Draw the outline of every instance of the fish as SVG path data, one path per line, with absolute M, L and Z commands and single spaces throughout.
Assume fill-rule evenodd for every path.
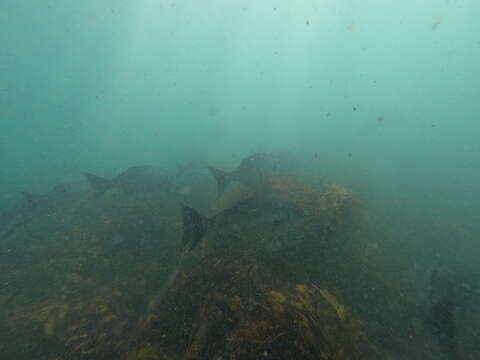
M 57 185 L 51 190 L 45 194 L 38 194 L 33 192 L 25 191 L 21 192 L 26 205 L 35 208 L 40 204 L 44 204 L 49 201 L 57 199 L 63 196 L 72 190 L 70 184 L 64 183 Z
M 479 279 L 478 275 L 470 269 L 465 266 L 438 260 L 430 269 L 428 273 L 429 279 L 426 313 L 424 317 L 424 323 L 426 327 L 435 338 L 447 359 L 456 360 L 460 359 L 458 340 L 459 323 L 457 317 L 457 310 L 460 308 L 476 307 L 474 299 L 474 294 L 478 291 Z
M 236 169 L 230 172 L 225 171 L 209 165 L 208 169 L 216 181 L 218 197 L 222 196 L 231 181 L 237 181 L 253 188 L 256 188 L 265 184 L 271 176 L 275 176 L 293 173 L 295 161 L 289 153 L 282 152 L 276 153 L 255 153 L 243 159 Z
M 183 232 L 182 241 L 182 250 L 190 251 L 196 248 L 198 244 L 204 236 L 211 221 L 192 208 L 184 204 L 181 204 L 181 210 L 184 228 Z
M 140 192 L 144 192 L 155 191 L 163 189 L 170 189 L 171 177 L 161 168 L 157 166 L 143 165 L 141 166 L 134 166 L 128 168 L 113 179 L 109 179 L 87 172 L 84 173 L 85 176 L 92 189 L 94 198 L 101 198 L 105 193 L 111 189 L 118 188 L 129 194 Z
M 20 192 L 23 202 L 14 208 L 4 212 L 0 224 L 0 240 L 4 240 L 13 236 L 15 232 L 29 223 L 32 219 L 41 215 L 47 215 L 54 213 L 56 208 L 68 206 L 73 206 L 74 203 L 79 201 L 77 183 L 62 183 L 57 185 L 45 194 L 39 194 L 34 192 L 26 191 Z
M 2 220 L 0 224 L 0 241 L 2 241 L 9 238 L 14 232 L 25 224 L 26 224 L 29 218 L 22 213 L 14 213 L 6 211 L 2 213 Z
M 305 242 L 305 234 L 302 228 L 305 224 L 306 218 L 305 211 L 292 202 L 281 193 L 269 191 L 257 193 L 238 201 L 233 205 L 210 216 L 203 215 L 194 209 L 182 204 L 183 235 L 182 240 L 182 249 L 187 252 L 194 251 L 200 243 L 204 243 L 203 249 L 211 250 L 220 248 L 243 247 L 253 247 L 268 253 L 276 253 L 294 248 Z
M 179 201 L 179 202 L 187 204 L 188 206 L 196 208 L 203 212 L 207 212 L 212 207 L 216 200 L 217 188 L 215 181 L 208 170 L 206 164 L 199 162 L 191 162 L 183 166 L 179 165 L 177 167 L 177 174 L 172 180 L 172 190 L 176 195 Z
M 443 352 L 449 360 L 457 360 L 461 359 L 458 348 L 457 337 L 457 325 L 455 315 L 455 310 L 456 306 L 453 300 L 445 297 L 444 299 L 433 304 L 429 311 L 426 323 L 436 338 Z

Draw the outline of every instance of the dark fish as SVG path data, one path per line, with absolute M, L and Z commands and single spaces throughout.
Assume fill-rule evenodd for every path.
M 456 310 L 460 307 L 476 306 L 473 304 L 468 305 L 474 299 L 473 295 L 478 287 L 478 276 L 466 267 L 453 264 L 437 263 L 430 271 L 429 281 L 428 306 L 425 319 L 425 323 L 438 342 L 443 352 L 449 359 L 456 360 L 461 358 L 459 354 L 458 345 L 457 333 L 458 323 L 457 325 Z
M 480 288 L 480 277 L 476 272 L 464 264 L 437 262 L 430 271 L 428 301 L 433 304 L 443 301 L 445 299 L 452 299 L 453 302 L 458 305 L 464 305 L 469 303 L 472 299 L 473 294 Z
M 217 184 L 217 193 L 219 197 L 224 193 L 227 186 L 228 182 L 230 182 L 232 177 L 234 176 L 233 173 L 228 173 L 224 171 L 211 166 L 207 166 L 210 172 L 213 176 L 214 177 Z
M 65 194 L 69 191 L 67 184 L 60 184 L 56 186 L 50 191 L 46 194 L 38 194 L 30 192 L 25 192 L 27 191 L 21 193 L 25 201 L 28 206 L 35 207 L 40 204 L 56 198 L 58 198 Z
M 294 160 L 290 154 L 283 152 L 277 153 L 257 153 L 249 156 L 242 160 L 238 167 L 233 172 L 227 172 L 211 166 L 207 167 L 217 182 L 218 196 L 222 195 L 231 181 L 238 181 L 253 188 L 257 188 L 265 183 L 271 176 L 288 174 L 292 172 L 294 167 Z
M 28 222 L 29 218 L 22 213 L 19 213 L 15 215 L 13 214 L 8 214 L 11 216 L 4 216 L 5 218 L 10 217 L 9 219 L 3 219 L 2 223 L 0 227 L 0 240 L 3 240 L 8 238 L 18 229 Z
M 436 338 L 442 350 L 449 360 L 460 360 L 457 341 L 457 327 L 455 317 L 455 304 L 451 299 L 446 298 L 434 304 L 433 303 L 428 314 L 426 322 Z
M 177 172 L 177 176 L 172 181 L 172 190 L 175 194 L 180 202 L 207 213 L 214 203 L 217 197 L 217 189 L 215 181 L 206 166 L 200 166 L 200 164 L 195 164 L 196 166 L 191 164 Z
M 198 244 L 204 236 L 207 230 L 209 220 L 201 215 L 193 209 L 183 204 L 182 203 L 181 207 L 184 229 L 182 240 L 182 249 L 187 250 L 193 250 Z
M 38 194 L 31 192 L 22 192 L 23 202 L 17 209 L 7 212 L 5 218 L 2 222 L 3 223 L 0 227 L 0 239 L 6 239 L 10 237 L 21 228 L 30 223 L 33 218 L 41 216 L 48 216 L 53 213 L 59 208 L 67 208 L 74 209 L 77 204 L 82 201 L 83 194 L 79 190 L 76 183 L 64 183 L 56 186 L 46 194 Z M 63 211 L 61 215 L 66 216 L 66 211 Z
M 264 192 L 255 194 L 238 202 L 229 208 L 223 210 L 208 218 L 202 215 L 195 210 L 184 205 L 182 211 L 184 230 L 182 245 L 184 249 L 193 250 L 204 239 L 208 247 L 219 247 L 238 246 L 228 241 L 248 243 L 271 253 L 293 248 L 303 243 L 305 239 L 302 227 L 305 222 L 305 215 L 303 210 L 279 194 L 272 192 Z
M 33 207 L 34 207 L 38 204 L 43 200 L 44 200 L 44 196 L 34 193 L 25 191 L 21 193 L 26 203 Z
M 125 192 L 130 194 L 132 193 L 154 191 L 164 189 L 169 189 L 170 183 L 170 178 L 162 168 L 155 166 L 139 166 L 131 167 L 126 170 L 113 179 L 108 179 L 89 173 L 84 173 L 93 191 L 94 197 L 97 198 L 101 197 L 107 191 L 114 188 L 120 188 Z

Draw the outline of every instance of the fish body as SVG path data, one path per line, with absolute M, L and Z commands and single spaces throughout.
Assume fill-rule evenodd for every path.
M 2 213 L 0 224 L 0 241 L 7 239 L 12 235 L 13 235 L 15 231 L 27 222 L 28 217 L 21 213 L 17 213 L 6 211 Z
M 177 176 L 172 181 L 172 190 L 176 195 L 180 202 L 181 202 L 204 213 L 208 212 L 215 202 L 217 195 L 217 186 L 214 180 L 210 174 L 206 166 L 202 166 L 202 163 L 186 165 L 181 171 L 177 171 Z
M 12 236 L 25 225 L 27 225 L 33 219 L 42 216 L 47 216 L 53 221 L 54 215 L 60 209 L 68 208 L 73 209 L 77 208 L 84 198 L 84 193 L 81 187 L 78 183 L 61 183 L 45 194 L 39 194 L 32 192 L 25 191 L 21 193 L 22 197 L 21 204 L 3 213 L 0 220 L 0 239 L 6 239 Z M 63 219 L 67 216 L 68 212 L 62 211 Z
M 112 179 L 109 179 L 98 176 L 91 173 L 84 173 L 91 187 L 95 198 L 99 198 L 107 191 L 114 188 L 119 188 L 126 193 L 131 194 L 139 192 L 144 192 L 155 191 L 169 188 L 171 182 L 170 177 L 163 169 L 157 166 L 144 165 L 142 166 L 138 166 L 130 167 L 119 175 Z
M 479 286 L 479 278 L 471 269 L 457 264 L 441 262 L 439 261 L 428 270 L 428 288 L 427 297 L 423 306 L 424 316 L 424 323 L 427 329 L 433 336 L 446 358 L 450 360 L 457 360 L 461 359 L 459 351 L 459 343 L 458 334 L 461 329 L 461 324 L 459 324 L 458 313 L 459 309 L 465 308 L 466 309 L 475 306 L 475 295 L 478 291 Z
M 235 170 L 231 172 L 227 172 L 211 166 L 207 167 L 216 181 L 218 190 L 219 198 L 227 188 L 230 182 L 237 181 L 252 188 L 257 188 L 265 184 L 270 177 L 288 174 L 292 173 L 294 168 L 294 161 L 291 155 L 283 152 L 277 153 L 256 153 L 244 158 Z
M 432 305 L 427 316 L 426 322 L 429 328 L 432 332 L 441 347 L 442 351 L 449 360 L 460 360 L 460 357 L 458 349 L 457 336 L 457 324 L 455 312 L 456 305 L 452 299 L 445 298 L 433 304 Z
M 183 248 L 194 249 L 203 241 L 206 248 L 242 247 L 257 248 L 268 253 L 273 253 L 292 248 L 303 243 L 305 239 L 302 227 L 305 225 L 305 212 L 281 193 L 270 191 L 253 194 L 237 201 L 231 206 L 220 211 L 209 217 L 204 216 L 195 210 L 184 205 L 182 211 L 184 227 Z

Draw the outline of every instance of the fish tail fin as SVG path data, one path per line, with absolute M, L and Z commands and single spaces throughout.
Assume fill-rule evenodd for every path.
M 95 198 L 100 198 L 108 189 L 112 187 L 112 181 L 90 173 L 84 173 L 93 191 L 93 194 Z
M 220 197 L 224 192 L 227 186 L 229 180 L 230 174 L 217 168 L 211 166 L 207 166 L 209 171 L 215 179 L 215 180 L 217 184 L 217 189 L 218 197 Z
M 183 251 L 190 251 L 194 249 L 198 244 L 205 234 L 207 229 L 208 219 L 203 216 L 195 210 L 188 206 L 181 204 L 181 210 L 183 222 L 183 228 L 182 247 Z

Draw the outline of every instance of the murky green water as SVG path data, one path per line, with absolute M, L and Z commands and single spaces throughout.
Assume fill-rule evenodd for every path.
M 133 165 L 153 164 L 174 171 L 177 163 L 202 162 L 232 170 L 249 154 L 286 150 L 297 157 L 302 172 L 352 189 L 379 230 L 373 233 L 368 252 L 385 246 L 384 255 L 402 263 L 402 275 L 397 279 L 428 292 L 416 277 L 438 262 L 464 263 L 478 271 L 480 199 L 478 185 L 480 178 L 479 152 L 480 35 L 480 3 L 470 0 L 384 2 L 379 0 L 239 1 L 164 1 L 160 0 L 63 2 L 3 0 L 0 4 L 0 200 L 3 210 L 17 205 L 22 191 L 45 193 L 59 183 L 81 180 L 83 171 L 111 177 Z M 474 349 L 466 347 L 463 357 L 475 359 Z M 469 281 L 455 278 L 455 283 L 470 286 Z

